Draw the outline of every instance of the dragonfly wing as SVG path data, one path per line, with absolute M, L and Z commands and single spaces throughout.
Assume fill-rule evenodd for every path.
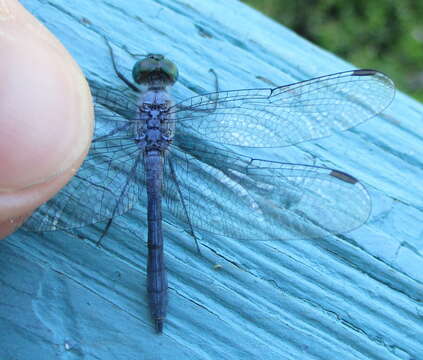
M 188 127 L 198 138 L 222 144 L 251 147 L 281 147 L 323 137 L 354 127 L 381 112 L 391 103 L 395 92 L 394 84 L 387 76 L 374 70 L 354 70 L 320 77 L 275 88 L 251 89 L 218 92 L 189 98 L 176 105 L 173 109 L 176 115 L 178 130 L 184 132 Z
M 134 108 L 126 107 L 126 102 L 121 102 L 117 100 L 111 101 L 111 95 L 106 92 L 97 93 L 95 108 L 96 124 L 94 139 L 87 157 L 78 172 L 62 190 L 52 199 L 38 208 L 26 222 L 23 227 L 32 231 L 44 231 L 74 228 L 108 219 L 130 210 L 138 199 L 144 180 L 141 152 L 134 141 L 135 125 Z M 118 113 L 126 115 L 129 119 L 124 118 Z
M 368 219 L 371 209 L 370 198 L 364 186 L 350 175 L 339 171 L 322 167 L 258 160 L 221 151 L 201 152 L 194 149 L 189 152 L 185 148 L 185 152 L 175 150 L 171 155 L 172 169 L 166 164 L 164 214 L 170 222 L 180 224 L 188 231 L 201 231 L 220 236 L 248 240 L 283 240 L 313 238 L 320 238 L 328 235 L 348 232 L 360 226 Z M 170 177 L 172 171 L 176 174 Z
M 99 109 L 104 108 L 109 110 L 109 115 L 102 113 L 101 119 L 107 121 L 109 117 L 114 122 L 121 121 L 119 122 L 132 121 L 136 119 L 138 109 L 136 96 L 131 92 L 127 93 L 123 90 L 102 86 L 90 81 L 90 88 L 94 103 L 95 103 L 96 111 Z M 120 115 L 120 118 L 115 115 Z

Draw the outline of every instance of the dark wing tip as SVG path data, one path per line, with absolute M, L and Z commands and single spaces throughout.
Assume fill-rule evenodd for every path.
M 353 76 L 370 76 L 374 75 L 378 73 L 378 71 L 371 69 L 360 69 L 358 70 L 354 70 L 353 72 Z
M 329 175 L 334 177 L 338 179 L 347 183 L 354 184 L 355 184 L 359 181 L 357 179 L 343 172 L 336 170 L 332 170 L 330 174 Z

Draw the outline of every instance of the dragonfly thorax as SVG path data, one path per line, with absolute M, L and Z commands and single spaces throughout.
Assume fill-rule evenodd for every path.
M 169 109 L 173 104 L 169 94 L 164 90 L 150 90 L 143 93 L 140 98 L 138 104 L 140 124 L 139 132 L 136 140 L 138 141 L 139 147 L 147 152 L 154 151 L 159 151 L 161 152 L 167 149 L 171 142 L 173 137 L 174 122 L 172 117 L 169 113 Z
M 151 88 L 144 92 L 143 92 L 138 101 L 138 105 L 140 109 L 147 111 L 154 110 L 160 110 L 164 111 L 170 107 L 172 101 L 170 96 L 168 92 L 164 89 L 151 89 Z

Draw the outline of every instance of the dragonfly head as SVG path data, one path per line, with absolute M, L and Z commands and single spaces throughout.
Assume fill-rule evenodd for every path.
M 140 84 L 147 84 L 161 83 L 166 86 L 167 85 L 171 85 L 175 83 L 178 77 L 178 70 L 175 64 L 171 61 L 167 59 L 162 55 L 158 54 L 148 54 L 142 59 L 136 62 L 133 68 L 132 73 L 134 81 Z

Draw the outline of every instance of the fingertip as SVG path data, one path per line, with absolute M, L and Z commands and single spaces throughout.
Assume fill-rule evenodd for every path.
M 0 47 L 2 51 L 2 60 L 0 66 L 0 159 L 0 232 L 4 229 L 5 233 L 14 227 L 15 223 L 9 224 L 7 218 L 19 216 L 37 207 L 60 189 L 76 171 L 82 162 L 88 150 L 91 139 L 93 124 L 92 102 L 88 85 L 79 67 L 66 50 L 52 34 L 15 1 L 6 0 L 0 7 L 1 14 L 10 14 L 2 23 L 0 29 Z
M 2 239 L 6 237 L 12 233 L 17 229 L 23 224 L 30 214 L 25 214 L 27 215 L 23 215 L 13 218 L 13 217 L 1 222 L 0 223 L 0 239 Z
M 92 110 L 90 93 L 87 83 L 78 66 L 59 42 L 40 24 L 36 26 L 37 31 L 28 31 L 34 29 L 38 22 L 25 12 L 16 7 L 16 13 L 21 15 L 14 17 L 15 21 L 10 21 L 2 25 L 3 34 L 0 34 L 0 46 L 2 50 L 2 61 L 0 67 L 0 117 L 1 121 L 0 140 L 0 191 L 10 191 L 20 189 L 43 181 L 71 167 L 80 154 L 86 150 L 90 141 L 92 130 Z

